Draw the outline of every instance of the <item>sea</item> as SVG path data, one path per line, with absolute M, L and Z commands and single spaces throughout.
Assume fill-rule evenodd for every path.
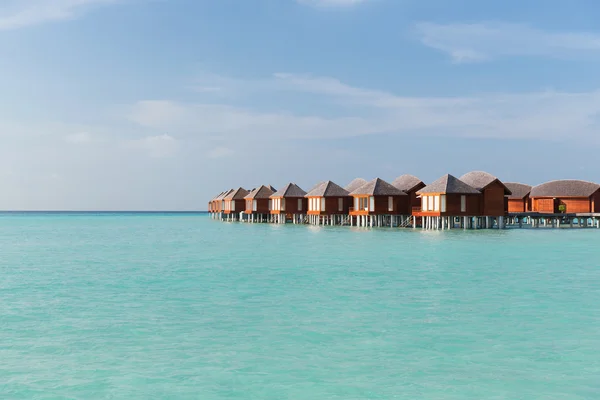
M 435 231 L 226 223 L 193 213 L 0 213 L 0 399 L 299 399 L 480 399 L 535 400 L 600 399 L 600 229 L 517 229 L 478 231 Z

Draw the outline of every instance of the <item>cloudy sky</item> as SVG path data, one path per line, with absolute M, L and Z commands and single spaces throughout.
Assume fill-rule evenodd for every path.
M 595 0 L 508 0 L 500 2 L 465 0 L 1 0 L 0 5 L 0 209 L 89 210 L 205 210 L 207 201 L 218 192 L 236 186 L 283 185 L 292 180 L 305 188 L 327 178 L 345 186 L 354 177 L 391 179 L 410 172 L 427 182 L 447 173 L 459 176 L 471 170 L 487 170 L 504 180 L 535 184 L 560 177 L 600 181 L 600 27 L 600 4 Z

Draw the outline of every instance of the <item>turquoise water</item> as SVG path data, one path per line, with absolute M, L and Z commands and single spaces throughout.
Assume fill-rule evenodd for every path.
M 600 399 L 600 230 L 535 230 L 425 232 L 408 230 L 364 230 L 351 228 L 233 224 L 217 222 L 200 215 L 0 215 L 0 399 L 528 399 Z

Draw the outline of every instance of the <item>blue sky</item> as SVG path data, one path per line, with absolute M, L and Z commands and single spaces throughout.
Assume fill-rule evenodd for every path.
M 595 0 L 486 2 L 474 0 L 4 0 L 0 6 L 0 209 L 143 210 L 204 210 L 210 197 L 233 186 L 284 185 L 291 180 L 306 188 L 328 178 L 344 185 L 355 177 L 392 179 L 409 172 L 429 182 L 448 172 L 457 176 L 472 170 L 486 170 L 505 180 L 535 184 L 562 177 L 600 181 L 598 162 L 600 147 L 600 4 Z

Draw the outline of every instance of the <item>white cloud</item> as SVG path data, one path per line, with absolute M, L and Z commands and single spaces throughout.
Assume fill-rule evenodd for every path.
M 232 156 L 235 152 L 231 149 L 226 147 L 216 147 L 208 152 L 208 154 L 207 154 L 209 158 L 214 159 L 223 158 Z
M 90 6 L 115 3 L 121 0 L 13 0 L 3 1 L 0 7 L 0 30 L 8 30 L 17 29 L 50 21 L 64 20 L 74 18 Z
M 181 103 L 166 101 L 144 101 L 132 107 L 137 110 L 144 109 L 150 103 L 153 115 L 168 115 L 169 119 L 159 118 L 154 125 L 143 119 L 146 127 L 171 130 L 183 134 L 205 139 L 227 137 L 229 141 L 250 138 L 275 140 L 290 138 L 336 138 L 385 133 L 397 135 L 437 135 L 453 137 L 558 140 L 566 137 L 594 142 L 598 141 L 596 132 L 600 127 L 600 91 L 569 93 L 548 91 L 518 94 L 491 93 L 465 97 L 408 97 L 377 90 L 354 87 L 332 78 L 279 73 L 264 85 L 268 91 L 277 90 L 312 94 L 320 97 L 322 101 L 337 106 L 335 117 L 327 114 L 326 107 L 301 116 L 290 109 L 281 111 L 282 104 L 277 106 L 278 111 L 204 103 Z M 242 82 L 232 90 L 242 90 L 249 87 L 256 91 L 255 84 Z
M 79 132 L 77 133 L 71 134 L 66 136 L 64 140 L 68 143 L 79 144 L 90 143 L 93 139 L 92 135 L 88 132 Z
M 421 23 L 416 25 L 416 30 L 423 44 L 448 54 L 455 63 L 479 62 L 502 57 L 515 56 L 532 56 L 561 58 L 566 57 L 571 57 L 582 54 L 600 54 L 600 34 L 589 32 L 552 32 L 536 29 L 526 25 L 505 23 L 493 23 L 462 24 L 447 24 Z
M 164 135 L 150 136 L 135 140 L 131 140 L 124 142 L 126 147 L 141 150 L 147 153 L 148 156 L 155 158 L 165 158 L 172 157 L 177 151 L 179 147 L 178 141 L 173 137 L 167 134 L 162 134 Z
M 364 3 L 372 0 L 297 0 L 298 3 L 312 6 L 321 7 L 345 7 L 352 6 Z

